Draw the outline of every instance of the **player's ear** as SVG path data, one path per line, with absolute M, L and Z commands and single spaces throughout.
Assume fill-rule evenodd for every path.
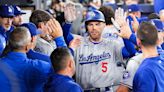
M 141 46 L 141 40 L 137 38 L 137 44 L 140 48 Z
M 72 68 L 72 62 L 70 58 L 68 61 L 68 67 L 71 68 Z
M 38 22 L 38 28 L 42 28 L 41 29 L 44 27 L 44 22 L 40 22 L 39 24 Z

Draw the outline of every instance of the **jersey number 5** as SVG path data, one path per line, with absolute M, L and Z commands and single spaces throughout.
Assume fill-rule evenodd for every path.
M 108 68 L 107 65 L 108 67 L 108 62 L 102 62 L 102 72 L 105 72 L 103 73 L 107 72 Z

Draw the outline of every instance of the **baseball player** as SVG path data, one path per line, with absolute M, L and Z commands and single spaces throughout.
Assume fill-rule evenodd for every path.
M 89 34 L 89 37 L 83 38 L 80 46 L 77 50 L 75 55 L 76 65 L 76 80 L 82 87 L 86 92 L 89 91 L 100 91 L 98 92 L 110 91 L 111 89 L 111 92 L 113 91 L 113 87 L 111 86 L 114 86 L 114 91 L 115 89 L 115 87 L 119 82 L 122 76 L 124 68 L 121 66 L 117 65 L 117 63 L 122 61 L 123 59 L 121 51 L 122 49 L 120 45 L 115 41 L 109 41 L 102 38 L 101 33 L 105 26 L 105 21 L 104 16 L 100 11 L 96 10 L 95 11 L 91 11 L 87 13 L 86 20 L 85 22 L 86 28 Z
M 142 62 L 144 58 L 143 59 L 143 54 L 138 54 L 140 55 L 135 56 L 129 60 L 127 66 L 126 70 L 123 75 L 123 80 L 121 81 L 121 85 L 118 89 L 117 92 L 129 92 L 129 90 L 132 90 L 133 80 L 135 74 L 137 70 Z M 161 21 L 157 19 L 153 19 L 149 22 L 151 23 L 156 26 L 156 27 L 158 31 L 158 38 L 159 36 L 158 44 L 159 44 L 157 48 L 159 54 L 162 55 L 163 51 L 161 47 L 160 49 L 160 46 L 163 42 L 163 36 L 161 35 L 163 31 L 163 25 Z
M 14 13 L 15 17 L 13 17 L 13 22 L 11 23 L 15 26 L 18 26 L 22 24 L 22 19 L 23 21 L 22 16 L 23 14 L 27 14 L 26 13 L 22 11 L 20 7 L 16 5 L 11 6 L 14 8 Z
M 157 29 L 152 24 L 147 22 L 142 22 L 144 23 L 141 23 L 139 28 L 137 32 L 137 40 L 141 47 L 143 53 L 144 59 L 144 60 L 138 69 L 134 77 L 133 84 L 133 91 L 136 92 L 163 92 L 164 88 L 164 74 L 163 76 L 164 70 L 164 64 L 163 54 L 159 55 L 156 47 L 157 45 L 158 38 Z
M 130 92 L 128 91 L 132 90 L 133 83 L 133 79 L 136 72 L 141 63 L 142 63 L 143 59 L 143 54 L 139 54 L 131 58 L 128 62 L 128 63 L 126 67 L 126 72 L 125 70 L 122 78 L 122 79 L 120 83 L 121 83 L 121 85 L 117 90 L 117 92 Z
M 56 73 L 53 73 L 50 77 L 46 86 L 45 87 L 45 91 L 48 92 L 83 92 L 81 87 L 76 83 L 74 81 L 72 78 L 73 74 L 74 76 L 75 70 L 75 62 L 73 58 L 71 52 L 70 54 L 69 49 L 65 48 L 57 48 L 52 52 L 51 57 L 50 55 L 52 65 L 55 72 Z
M 13 71 L 13 72 L 15 76 L 11 76 L 10 74 L 9 81 L 7 75 L 5 76 L 1 76 L 1 77 L 6 80 L 0 80 L 5 84 L 0 84 L 0 88 L 1 92 L 14 92 L 12 91 L 19 92 L 41 92 L 43 91 L 43 87 L 50 72 L 51 67 L 50 63 L 40 60 L 34 60 L 28 59 L 27 55 L 26 54 L 31 47 L 31 38 L 32 40 L 30 33 L 28 29 L 24 27 L 18 27 L 12 32 L 11 32 L 9 40 L 9 45 L 11 48 L 11 50 L 7 55 L 0 59 L 0 61 L 9 66 L 9 70 Z M 12 83 L 10 83 L 10 79 L 13 83 L 14 81 L 15 86 L 13 86 L 14 87 L 19 87 L 20 90 L 13 90 L 12 86 Z M 9 71 L 8 73 L 10 73 Z M 36 31 L 35 32 L 36 34 Z M 5 86 L 2 86 L 3 85 Z
M 4 5 L 0 5 L 0 55 L 1 55 L 3 51 L 6 46 L 7 41 L 10 33 L 11 32 L 14 30 L 14 26 L 13 28 L 12 23 L 13 19 L 11 19 L 15 16 L 14 13 L 12 6 Z

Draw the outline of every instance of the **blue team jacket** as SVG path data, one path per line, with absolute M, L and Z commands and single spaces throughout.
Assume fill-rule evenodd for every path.
M 134 77 L 133 84 L 133 92 L 163 92 L 164 90 L 164 59 L 163 54 L 160 54 L 160 55 L 156 57 L 146 58 L 142 63 L 136 73 Z
M 20 89 L 17 89 L 17 92 L 42 92 L 43 90 L 43 86 L 46 81 L 48 76 L 50 72 L 50 69 L 51 67 L 49 63 L 44 61 L 38 60 L 34 60 L 28 59 L 25 53 L 17 52 L 9 52 L 6 56 L 0 59 L 0 61 L 4 63 L 10 68 L 7 69 L 11 70 L 12 74 L 5 74 L 0 68 L 0 74 L 3 74 L 0 77 L 1 82 L 0 85 L 0 91 L 3 92 L 12 92 L 15 87 Z M 12 76 L 13 75 L 15 76 Z
M 81 87 L 76 83 L 75 83 L 73 79 L 68 76 L 57 74 L 53 74 L 49 79 L 47 85 L 46 83 L 45 92 L 83 92 Z
M 13 28 L 15 27 L 11 26 L 10 30 L 9 30 L 5 32 L 5 30 L 1 25 L 0 28 L 0 55 L 1 55 L 3 51 L 6 46 L 7 40 L 8 42 L 9 34 L 15 29 Z

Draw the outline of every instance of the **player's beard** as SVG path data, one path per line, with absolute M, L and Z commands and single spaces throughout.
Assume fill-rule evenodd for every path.
M 94 41 L 99 41 L 101 38 L 101 33 L 94 31 L 90 33 L 90 38 Z
M 11 26 L 12 25 L 5 25 L 4 28 L 6 31 L 10 30 Z

